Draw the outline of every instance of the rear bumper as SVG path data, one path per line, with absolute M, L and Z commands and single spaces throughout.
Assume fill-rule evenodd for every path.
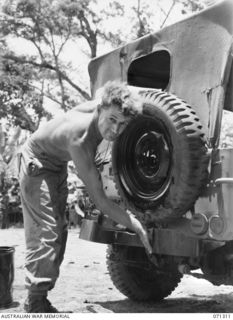
M 153 229 L 148 230 L 150 237 L 152 243 L 153 253 L 160 254 L 177 256 L 190 257 L 198 257 L 200 253 L 200 239 L 188 237 L 184 233 L 179 231 L 176 229 Z M 138 247 L 143 247 L 143 246 L 139 238 L 136 234 L 130 232 L 117 230 L 104 227 L 95 220 L 84 219 L 82 223 L 81 229 L 79 237 L 84 240 L 101 243 L 108 244 L 113 244 Z

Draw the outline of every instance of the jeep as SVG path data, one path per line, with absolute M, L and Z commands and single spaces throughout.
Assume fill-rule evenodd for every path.
M 93 98 L 95 100 L 99 91 L 109 79 L 126 82 L 131 90 L 136 90 L 140 95 L 143 102 L 143 112 L 133 120 L 115 142 L 110 145 L 105 142 L 100 146 L 99 155 L 102 160 L 99 167 L 106 195 L 121 206 L 136 216 L 147 229 L 153 252 L 151 256 L 147 254 L 137 235 L 112 221 L 106 215 L 88 213 L 82 223 L 80 234 L 81 239 L 107 244 L 107 264 L 110 276 L 117 289 L 132 300 L 142 301 L 159 301 L 165 298 L 176 288 L 184 274 L 206 279 L 215 285 L 233 285 L 233 147 L 223 148 L 220 142 L 222 116 L 224 111 L 233 112 L 233 1 L 225 0 L 179 22 L 126 44 L 106 54 L 92 60 L 88 66 Z

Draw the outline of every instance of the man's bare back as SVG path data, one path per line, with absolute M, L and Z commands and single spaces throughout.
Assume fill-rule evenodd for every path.
M 50 155 L 62 161 L 68 161 L 72 160 L 71 156 L 69 152 L 69 146 L 71 142 L 75 140 L 80 142 L 81 144 L 86 135 L 94 116 L 97 106 L 97 101 L 89 101 L 61 115 L 56 117 L 48 122 L 42 126 L 33 134 L 31 138 L 33 142 L 37 144 L 48 156 Z M 95 152 L 97 147 L 96 142 L 89 139 L 87 146 L 89 146 L 91 151 Z

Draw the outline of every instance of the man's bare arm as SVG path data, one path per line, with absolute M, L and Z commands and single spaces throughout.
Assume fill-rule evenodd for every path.
M 85 185 L 90 196 L 99 210 L 110 217 L 113 220 L 125 226 L 138 234 L 141 240 L 148 251 L 151 252 L 151 247 L 149 243 L 148 238 L 146 231 L 142 226 L 140 222 L 132 215 L 126 212 L 112 201 L 108 199 L 104 192 L 101 178 L 99 173 L 94 163 L 93 158 L 89 151 L 79 147 L 77 146 L 70 146 L 69 151 L 77 169 L 79 177 L 81 178 Z
M 86 151 L 81 148 L 75 147 L 74 148 L 70 147 L 69 151 L 74 162 L 80 178 L 84 183 L 88 191 L 89 195 L 94 202 L 98 209 L 105 214 L 106 214 L 115 221 L 130 228 L 132 227 L 129 220 L 127 215 L 124 210 L 123 210 L 110 200 L 108 199 L 103 190 L 102 180 L 93 160 L 90 160 L 91 155 Z

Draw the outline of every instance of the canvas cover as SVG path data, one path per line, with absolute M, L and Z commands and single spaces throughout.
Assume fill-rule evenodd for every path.
M 215 147 L 218 143 L 218 139 L 223 106 L 229 110 L 233 110 L 232 100 L 232 80 L 233 76 L 232 67 L 232 59 L 233 51 L 232 47 L 233 33 L 233 0 L 226 0 L 203 11 L 177 23 L 129 43 L 109 53 L 92 60 L 89 65 L 89 72 L 93 97 L 95 97 L 96 91 L 104 85 L 108 80 L 116 80 L 127 81 L 129 84 L 131 66 L 135 63 L 134 73 L 147 72 L 147 78 L 156 81 L 156 78 L 165 79 L 165 87 L 162 88 L 162 80 L 158 82 L 158 87 L 161 82 L 161 88 L 176 95 L 183 99 L 193 107 L 201 120 L 210 145 Z M 156 61 L 153 57 L 159 57 L 159 53 L 162 58 Z M 166 80 L 166 74 L 168 74 L 168 80 Z M 143 61 L 142 65 L 139 61 Z

